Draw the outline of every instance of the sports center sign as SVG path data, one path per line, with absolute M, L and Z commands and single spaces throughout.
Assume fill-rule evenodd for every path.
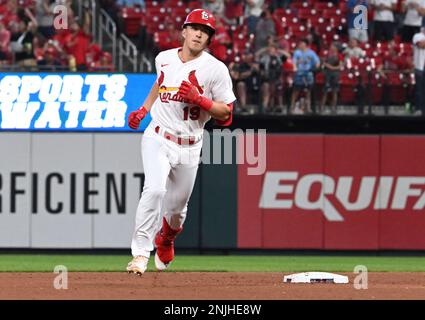
M 0 77 L 0 130 L 47 131 L 51 130 L 58 131 L 130 131 L 126 120 L 129 113 L 139 107 L 143 102 L 157 76 L 150 74 L 65 74 L 39 73 L 35 74 L 25 73 L 3 73 Z M 150 115 L 141 124 L 142 131 L 150 121 Z
M 263 176 L 250 176 L 246 174 L 243 163 L 238 169 L 238 248 L 358 249 L 425 249 L 425 239 L 423 232 L 425 225 L 425 136 L 378 136 L 296 135 L 267 135 L 267 169 Z

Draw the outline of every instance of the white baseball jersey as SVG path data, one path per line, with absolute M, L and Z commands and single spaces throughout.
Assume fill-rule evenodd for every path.
M 181 82 L 185 80 L 195 85 L 200 93 L 204 96 L 214 101 L 223 102 L 227 104 L 231 103 L 236 100 L 235 96 L 232 89 L 232 81 L 226 65 L 205 51 L 197 58 L 187 62 L 182 62 L 178 55 L 180 48 L 176 48 L 160 52 L 155 59 L 157 74 L 157 82 L 159 86 L 159 96 L 154 103 L 151 109 L 151 115 L 154 122 L 169 132 L 178 136 L 192 136 L 201 137 L 205 123 L 210 120 L 211 117 L 208 112 L 196 105 L 183 102 L 181 97 L 177 93 Z

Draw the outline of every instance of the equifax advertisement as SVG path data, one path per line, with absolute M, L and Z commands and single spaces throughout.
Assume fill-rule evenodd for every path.
M 134 111 L 142 105 L 149 92 L 151 87 L 155 80 L 155 75 L 151 74 L 67 74 L 39 73 L 35 74 L 25 73 L 3 73 L 0 77 L 0 130 L 41 131 L 132 131 L 127 125 L 127 118 L 130 112 Z M 140 130 L 144 131 L 150 120 L 150 115 L 141 121 Z
M 373 135 L 363 136 L 325 135 L 267 135 L 267 159 L 266 172 L 261 176 L 248 175 L 243 163 L 238 168 L 238 247 L 249 248 L 350 250 L 402 249 L 419 250 L 425 249 L 425 151 L 425 136 L 387 136 Z

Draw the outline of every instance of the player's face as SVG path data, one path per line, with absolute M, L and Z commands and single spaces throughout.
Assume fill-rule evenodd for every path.
M 182 33 L 184 40 L 185 38 L 185 43 L 191 51 L 200 51 L 204 50 L 207 46 L 208 41 L 209 37 L 208 29 L 206 26 L 200 25 L 190 25 L 183 29 L 183 33 Z

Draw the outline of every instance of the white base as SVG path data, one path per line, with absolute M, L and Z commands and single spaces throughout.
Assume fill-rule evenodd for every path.
M 330 283 L 345 284 L 349 283 L 348 277 L 346 276 L 325 272 L 305 272 L 303 273 L 292 274 L 284 277 L 283 282 L 290 283 Z

